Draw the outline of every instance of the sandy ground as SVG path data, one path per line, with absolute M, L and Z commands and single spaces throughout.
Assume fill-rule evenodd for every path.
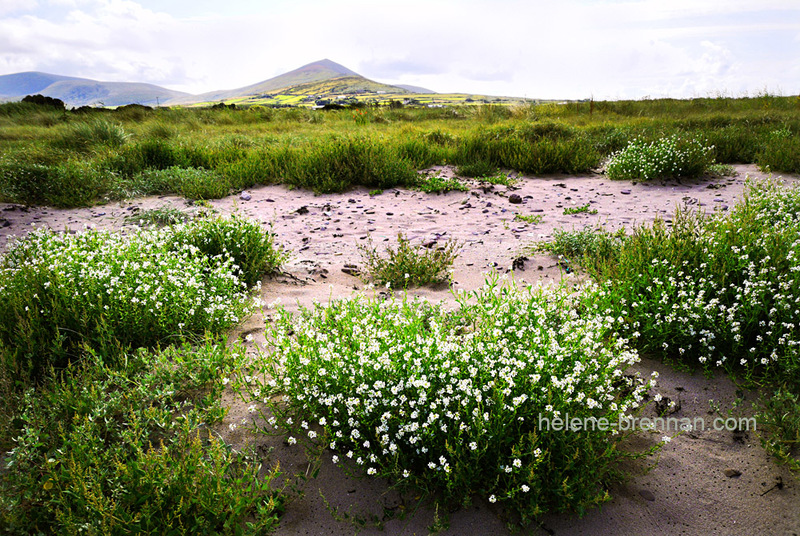
M 517 281 L 558 280 L 566 274 L 552 256 L 530 253 L 530 244 L 550 238 L 554 229 L 601 225 L 611 230 L 651 222 L 657 217 L 669 219 L 677 207 L 686 206 L 705 211 L 728 210 L 742 194 L 746 177 L 764 177 L 754 166 L 737 166 L 737 177 L 691 181 L 639 183 L 613 182 L 600 175 L 584 176 L 521 177 L 516 187 L 474 185 L 470 191 L 435 195 L 393 188 L 373 197 L 364 188 L 341 194 L 319 195 L 278 186 L 262 187 L 210 203 L 223 215 L 234 211 L 272 227 L 278 241 L 292 253 L 283 275 L 265 279 L 262 290 L 266 303 L 279 298 L 287 310 L 348 296 L 365 285 L 348 267 L 363 265 L 358 247 L 370 238 L 378 248 L 395 241 L 399 231 L 417 243 L 429 244 L 454 239 L 464 244 L 453 274 L 453 288 L 471 290 L 480 287 L 489 271 L 506 273 L 513 267 Z M 663 448 L 654 468 L 644 471 L 655 459 L 630 464 L 631 479 L 610 489 L 614 500 L 580 518 L 569 514 L 548 516 L 525 533 L 565 535 L 621 535 L 800 534 L 800 488 L 796 479 L 783 467 L 776 465 L 760 446 L 757 432 L 738 433 L 707 429 L 679 435 Z M 318 477 L 302 484 L 303 494 L 291 502 L 276 534 L 427 534 L 435 512 L 388 491 L 383 481 L 347 479 L 339 469 L 324 461 Z M 39 225 L 75 232 L 86 226 L 111 229 L 132 229 L 129 217 L 142 209 L 171 205 L 190 212 L 196 210 L 182 199 L 170 196 L 146 198 L 76 210 L 0 205 L 0 251 L 11 235 L 23 235 Z M 714 419 L 708 400 L 714 400 L 726 413 L 736 397 L 737 387 L 726 377 L 707 378 L 674 371 L 659 362 L 645 360 L 638 366 L 643 372 L 660 371 L 659 393 L 681 403 L 675 417 Z M 505 525 L 492 505 L 477 497 L 472 508 L 450 514 L 450 527 L 441 534 L 507 534 Z M 307 465 L 302 453 L 276 439 L 253 438 L 240 429 L 226 437 L 234 446 L 249 442 L 281 462 L 281 467 L 288 472 L 304 472 Z M 255 339 L 247 344 L 253 353 L 264 343 L 263 330 L 269 311 L 249 319 L 234 335 L 253 334 Z M 449 288 L 423 289 L 410 292 L 428 299 L 453 303 Z M 230 398 L 231 409 L 222 429 L 247 417 L 246 407 Z M 563 215 L 564 208 L 588 205 L 596 214 Z M 758 394 L 746 391 L 741 415 L 747 416 Z M 543 216 L 538 225 L 515 221 L 515 214 Z M 324 503 L 350 514 L 351 521 L 334 519 Z M 655 443 L 660 436 L 642 434 L 635 439 L 640 446 Z M 435 172 L 450 176 L 450 168 L 438 168 Z M 366 520 L 364 527 L 351 519 Z

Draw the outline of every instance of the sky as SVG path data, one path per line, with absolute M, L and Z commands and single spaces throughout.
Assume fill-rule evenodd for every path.
M 669 97 L 676 98 L 800 94 L 800 0 L 406 0 L 402 2 L 331 0 L 0 0 L 0 74 L 36 71 L 108 81 L 145 82 L 191 93 L 237 88 L 262 81 L 326 57 L 378 82 L 416 85 L 435 91 L 551 99 L 633 99 Z

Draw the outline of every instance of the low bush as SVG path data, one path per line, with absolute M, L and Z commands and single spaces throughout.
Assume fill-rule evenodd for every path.
M 622 150 L 612 154 L 606 165 L 605 173 L 611 180 L 647 180 L 669 178 L 696 177 L 702 175 L 713 162 L 713 147 L 708 147 L 696 139 L 673 135 L 651 142 L 646 142 L 638 138 L 633 140 Z
M 450 281 L 450 272 L 453 262 L 457 257 L 461 246 L 453 240 L 445 242 L 441 247 L 437 245 L 427 248 L 422 245 L 413 246 L 408 238 L 399 233 L 397 248 L 387 247 L 385 256 L 378 252 L 370 240 L 367 244 L 359 246 L 360 253 L 367 268 L 368 274 L 377 283 L 384 284 L 393 288 L 404 288 L 444 283 Z
M 15 419 L 14 445 L 5 460 L 0 476 L 0 525 L 4 534 L 262 534 L 276 525 L 283 503 L 280 493 L 270 487 L 277 470 L 261 471 L 261 463 L 249 452 L 237 452 L 221 440 L 210 428 L 226 414 L 221 402 L 223 380 L 244 364 L 244 352 L 227 350 L 222 343 L 207 342 L 198 348 L 170 348 L 157 353 L 137 352 L 116 367 L 108 368 L 98 354 L 79 366 L 74 365 L 46 385 L 27 391 Z
M 631 235 L 617 240 L 602 232 L 595 236 L 570 234 L 570 240 L 560 239 L 550 247 L 569 255 L 569 242 L 584 244 L 573 252 L 581 256 L 591 275 L 605 285 L 604 306 L 610 315 L 621 320 L 620 328 L 635 340 L 639 349 L 668 360 L 701 368 L 709 373 L 718 367 L 751 384 L 767 385 L 775 395 L 763 400 L 758 419 L 765 426 L 764 446 L 795 468 L 800 467 L 794 442 L 800 428 L 796 415 L 800 415 L 800 339 L 797 335 L 800 297 L 800 189 L 775 182 L 749 182 L 743 199 L 730 212 L 704 216 L 684 210 L 676 212 L 670 228 L 663 220 L 636 228 Z
M 31 205 L 41 204 L 59 207 L 77 207 L 90 205 L 113 189 L 113 176 L 95 169 L 89 164 L 75 160 L 67 160 L 58 164 L 31 163 L 11 157 L 0 160 L 0 200 Z
M 143 231 L 128 237 L 101 231 L 88 230 L 74 235 L 38 230 L 11 244 L 0 265 L 0 346 L 5 350 L 3 367 L 9 371 L 9 378 L 40 378 L 52 367 L 60 368 L 86 354 L 87 347 L 96 350 L 111 359 L 127 347 L 150 347 L 177 340 L 189 334 L 218 333 L 240 322 L 253 308 L 247 285 L 259 279 L 255 274 L 269 271 L 282 257 L 275 250 L 271 237 L 262 232 L 258 224 L 237 219 L 211 219 L 160 230 Z
M 289 444 L 302 443 L 313 452 L 323 452 L 346 470 L 373 477 L 386 478 L 401 489 L 431 497 L 443 511 L 470 503 L 476 496 L 500 505 L 524 524 L 548 512 L 582 511 L 609 499 L 607 484 L 620 475 L 615 464 L 622 458 L 644 453 L 625 453 L 619 447 L 625 435 L 589 428 L 569 433 L 548 428 L 540 418 L 605 418 L 613 422 L 637 409 L 649 384 L 624 373 L 639 358 L 611 328 L 614 322 L 594 306 L 599 288 L 590 285 L 574 292 L 564 287 L 539 286 L 522 291 L 494 280 L 478 292 L 460 295 L 458 309 L 449 314 L 425 301 L 357 298 L 301 311 L 296 318 L 284 312 L 273 326 L 268 326 L 268 339 L 275 351 L 261 358 L 256 376 L 272 380 L 244 382 L 245 396 L 263 408 L 264 425 L 256 428 L 265 433 L 287 432 Z
M 787 129 L 774 131 L 770 134 L 756 158 L 758 165 L 763 169 L 776 172 L 796 173 L 800 173 L 800 138 Z

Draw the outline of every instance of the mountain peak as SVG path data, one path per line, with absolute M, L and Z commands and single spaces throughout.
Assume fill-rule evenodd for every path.
M 310 63 L 299 68 L 291 72 L 314 71 L 324 70 L 333 72 L 342 76 L 362 76 L 357 73 L 327 58 Z

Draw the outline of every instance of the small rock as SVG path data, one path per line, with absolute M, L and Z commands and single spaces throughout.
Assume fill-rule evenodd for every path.
M 0 227 L 5 228 L 10 227 L 12 224 L 9 220 L 2 218 L 0 218 Z
M 625 189 L 626 190 L 621 190 L 621 194 L 627 195 L 631 194 L 631 190 Z
M 343 268 L 342 267 L 342 272 L 355 277 L 359 276 L 361 273 L 360 269 L 355 265 L 349 264 L 345 264 Z
M 647 490 L 640 490 L 639 492 L 640 494 L 645 500 L 650 501 L 655 501 L 655 497 L 654 495 L 651 491 Z
M 240 199 L 244 201 L 248 201 L 252 199 L 252 195 L 247 192 L 242 192 L 240 195 Z
M 523 271 L 525 270 L 525 263 L 528 259 L 528 258 L 524 256 L 520 256 L 520 257 L 515 258 L 512 263 L 512 269 L 516 271 L 516 270 Z
M 735 469 L 729 468 L 724 470 L 724 473 L 726 477 L 731 478 L 739 477 L 742 473 Z
M 309 210 L 307 206 L 302 206 L 295 211 L 295 212 L 300 215 L 303 215 L 309 213 Z
M 511 194 L 508 199 L 511 204 L 520 204 L 522 203 L 522 199 L 520 195 L 516 194 Z

